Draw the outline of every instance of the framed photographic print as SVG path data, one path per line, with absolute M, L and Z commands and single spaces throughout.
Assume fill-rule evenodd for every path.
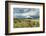
M 32 2 L 24 2 L 20 1 L 22 2 L 18 1 L 5 1 L 5 33 L 6 35 L 10 35 L 23 34 L 36 33 L 44 33 L 45 31 L 45 4 L 44 3 Z

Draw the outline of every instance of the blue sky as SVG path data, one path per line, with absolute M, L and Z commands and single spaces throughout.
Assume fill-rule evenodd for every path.
M 39 12 L 40 12 L 38 8 L 13 8 L 13 16 L 17 18 L 30 18 L 32 16 L 39 16 Z

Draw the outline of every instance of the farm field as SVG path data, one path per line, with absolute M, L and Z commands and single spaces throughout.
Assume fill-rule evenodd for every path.
M 27 18 L 14 18 L 14 28 L 21 28 L 32 27 L 39 27 L 40 26 L 39 21 L 39 19 L 35 19 Z

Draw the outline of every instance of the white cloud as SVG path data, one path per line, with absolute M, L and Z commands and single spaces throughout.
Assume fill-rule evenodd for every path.
M 26 13 L 21 14 L 23 15 L 21 16 L 34 16 L 38 13 L 34 11 L 30 11 Z
M 26 9 L 22 12 L 24 13 L 17 13 L 18 10 L 17 8 L 17 11 L 13 11 L 16 12 L 14 14 L 14 18 L 16 15 L 16 17 L 20 16 L 18 17 L 25 17 L 26 18 L 30 17 L 33 18 L 30 16 L 39 16 L 39 10 L 37 9 Z M 21 12 L 20 10 L 19 12 Z

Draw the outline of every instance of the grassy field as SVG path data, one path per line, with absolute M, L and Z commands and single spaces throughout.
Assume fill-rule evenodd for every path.
M 30 27 L 39 27 L 39 19 L 35 19 L 25 18 L 14 18 L 14 28 L 19 28 Z

